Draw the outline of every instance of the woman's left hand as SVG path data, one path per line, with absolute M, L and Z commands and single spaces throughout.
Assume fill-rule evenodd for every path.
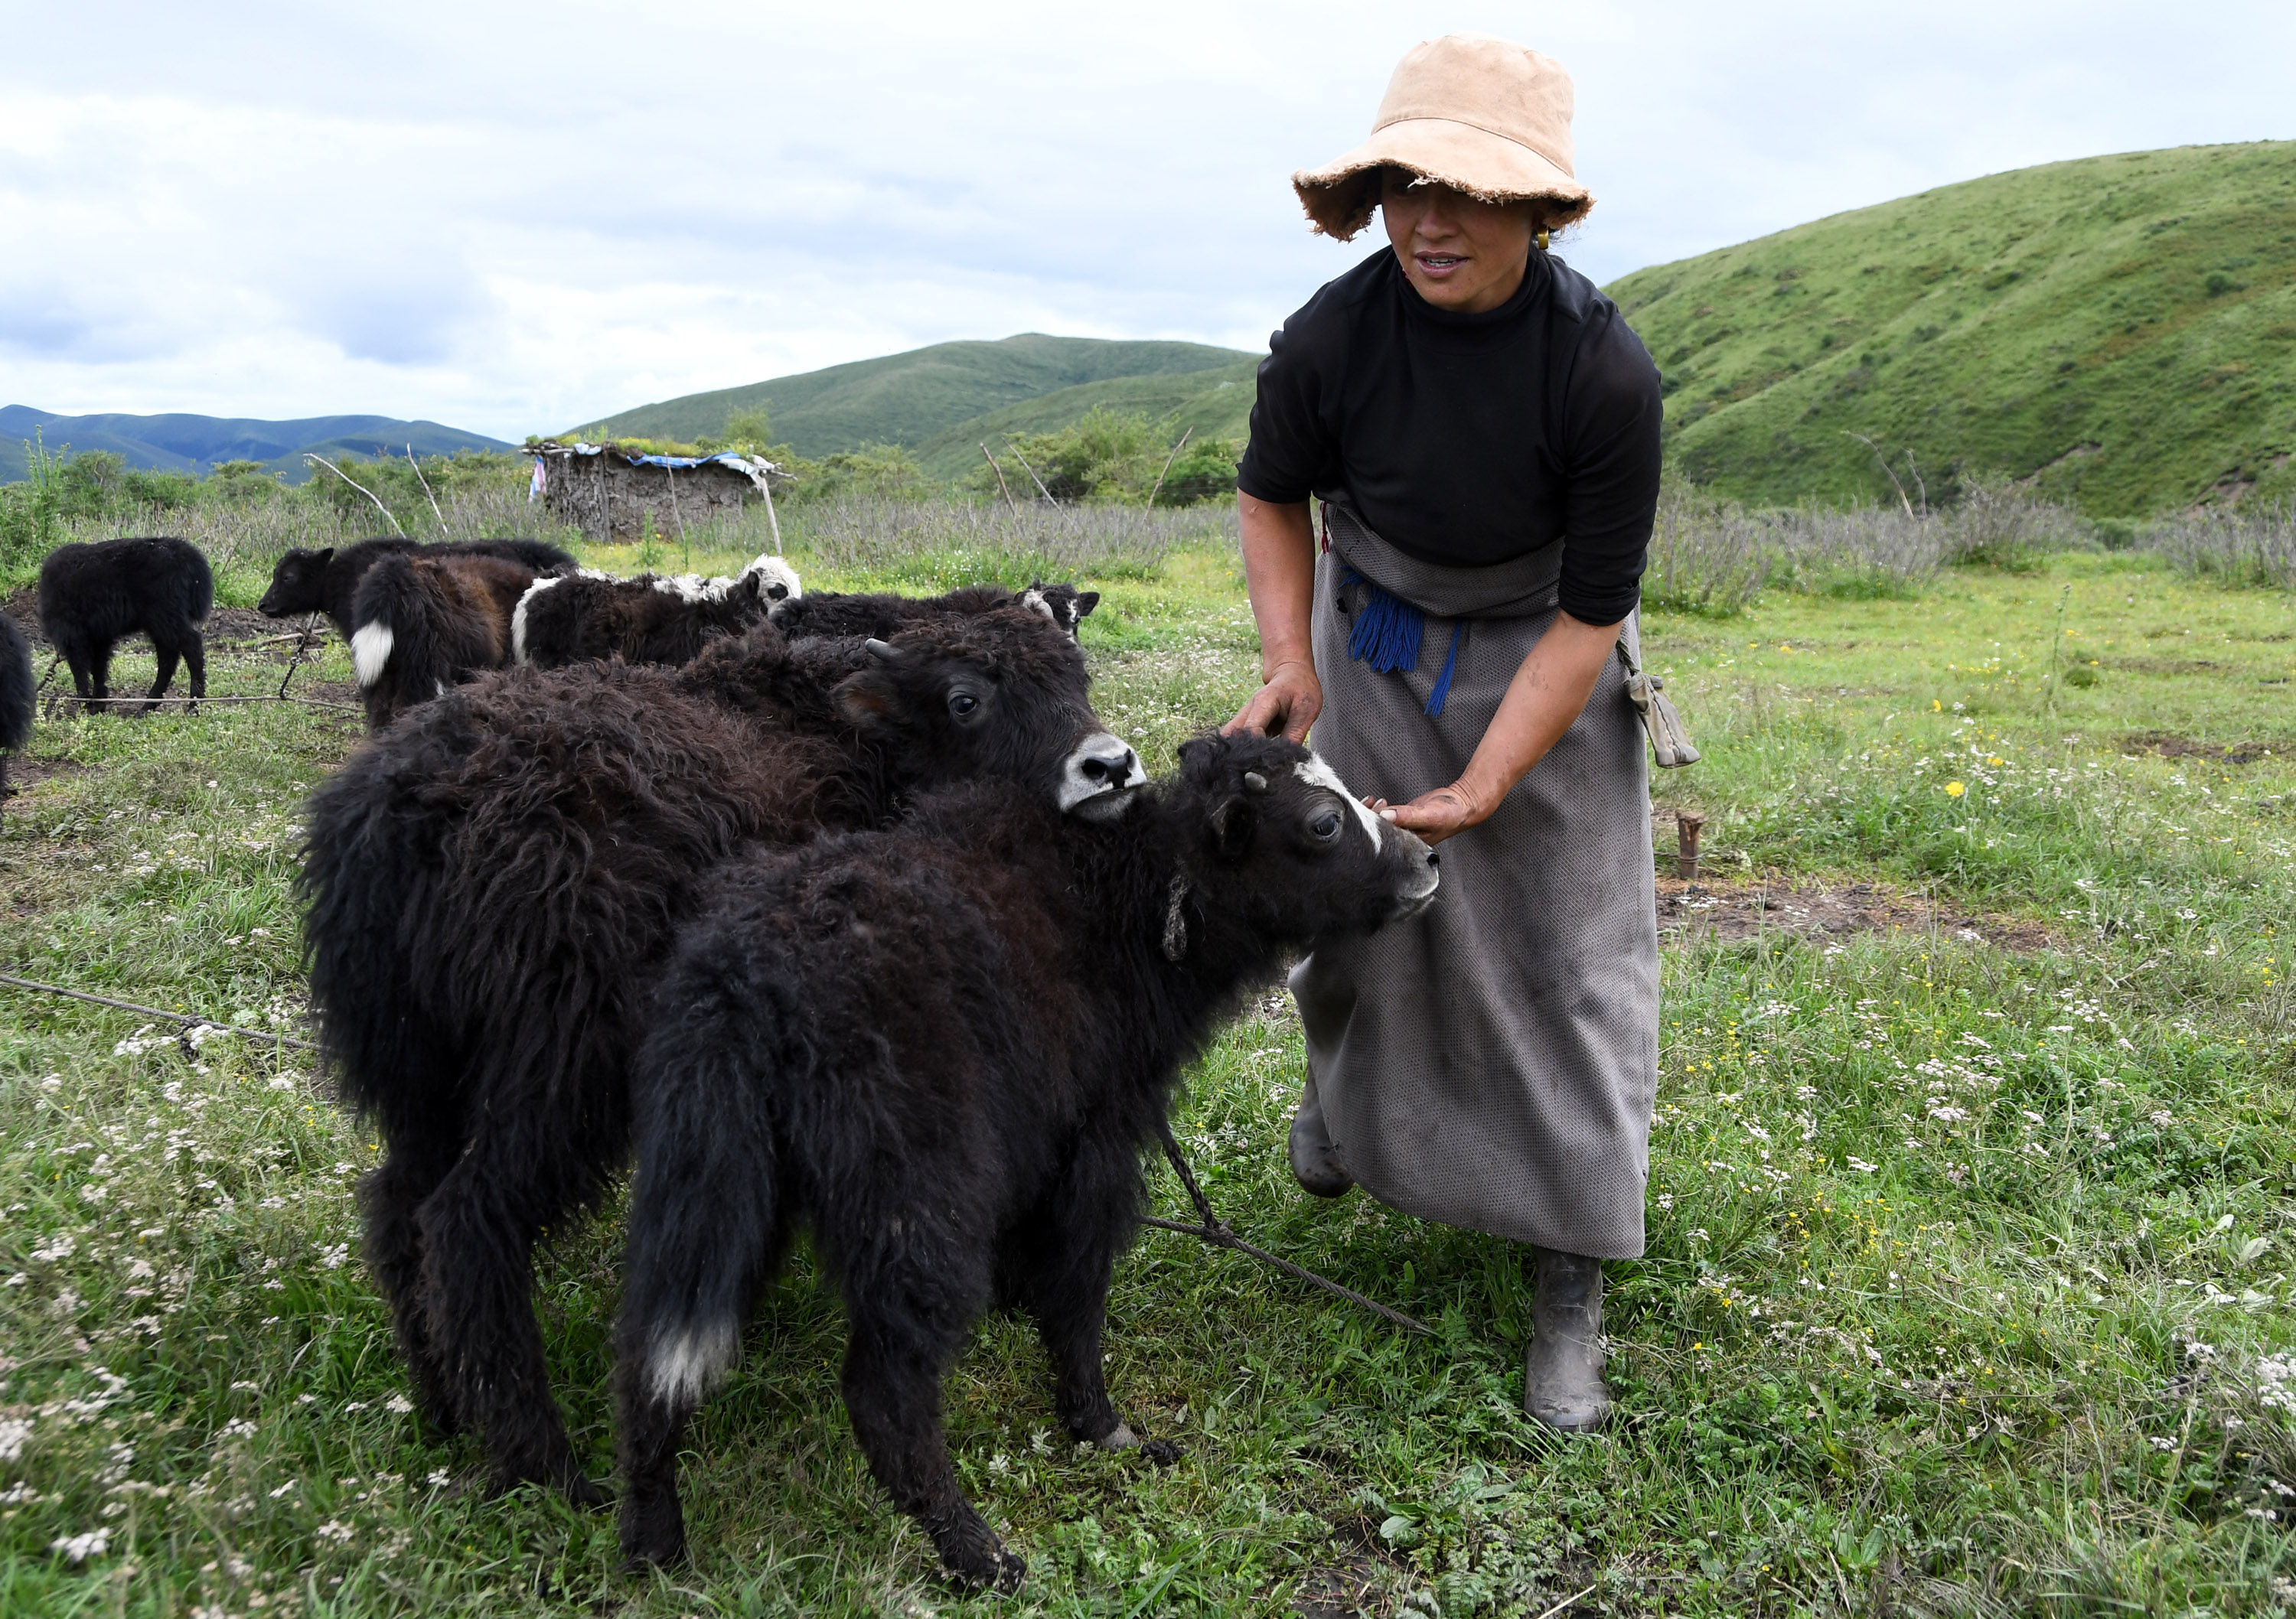
M 1461 782 L 1435 789 L 1402 805 L 1390 805 L 1385 799 L 1366 799 L 1366 804 L 1384 820 L 1412 831 L 1431 846 L 1482 822 L 1490 814 Z

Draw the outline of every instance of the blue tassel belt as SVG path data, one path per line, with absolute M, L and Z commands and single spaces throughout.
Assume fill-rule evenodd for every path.
M 1423 637 L 1425 615 L 1418 607 L 1369 581 L 1351 567 L 1341 564 L 1341 590 L 1361 585 L 1366 592 L 1365 602 L 1355 619 L 1348 645 L 1351 659 L 1365 662 L 1375 674 L 1417 669 Z M 1442 715 L 1456 671 L 1466 622 L 1464 618 L 1456 620 L 1448 652 L 1424 710 L 1431 717 Z

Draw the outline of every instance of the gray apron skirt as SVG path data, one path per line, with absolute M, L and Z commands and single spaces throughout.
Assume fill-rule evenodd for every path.
M 1353 1177 L 1380 1202 L 1411 1214 L 1569 1253 L 1613 1259 L 1640 1256 L 1659 1031 L 1659 973 L 1644 734 L 1614 658 L 1575 724 L 1486 821 L 1440 845 L 1443 882 L 1436 903 L 1413 920 L 1317 951 L 1291 975 L 1308 1042 L 1308 1095 Z M 1458 779 L 1519 668 L 1553 619 L 1560 544 L 1494 568 L 1460 569 L 1423 564 L 1380 540 L 1343 504 L 1327 503 L 1313 611 L 1314 657 L 1324 701 L 1312 741 L 1353 791 L 1400 804 Z M 1349 637 L 1368 593 L 1348 570 L 1425 613 L 1418 667 L 1382 674 L 1349 656 Z M 1425 712 L 1447 661 L 1450 677 L 1439 715 Z

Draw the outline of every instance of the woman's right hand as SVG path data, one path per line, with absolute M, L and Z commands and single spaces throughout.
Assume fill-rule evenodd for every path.
M 1263 684 L 1223 731 L 1228 735 L 1242 732 L 1270 736 L 1280 734 L 1292 741 L 1304 742 L 1322 705 L 1321 689 L 1311 662 L 1287 659 L 1267 672 Z

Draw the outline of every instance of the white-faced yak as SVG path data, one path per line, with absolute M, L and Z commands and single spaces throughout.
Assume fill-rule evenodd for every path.
M 825 839 L 796 854 L 750 857 L 715 879 L 716 900 L 681 936 L 633 1075 L 637 1156 L 616 1368 L 626 1556 L 668 1563 L 685 1547 L 675 1464 L 689 1414 L 735 1357 L 743 1324 L 798 1225 L 840 1280 L 849 1333 L 841 1386 L 857 1438 L 880 1485 L 931 1535 L 947 1570 L 964 1584 L 1012 1585 L 1022 1568 L 963 1494 L 942 1433 L 940 1384 L 978 1316 L 996 1304 L 1032 1314 L 1053 1366 L 1057 1411 L 1074 1437 L 1117 1449 L 1138 1443 L 1108 1397 L 1101 1342 L 1112 1266 L 1133 1237 L 1144 1195 L 1139 1154 L 1158 1134 L 1180 1072 L 1232 1010 L 1320 937 L 1380 928 L 1428 904 L 1439 884 L 1435 853 L 1362 806 L 1307 749 L 1278 739 L 1203 738 L 1183 746 L 1180 772 L 1095 822 L 1062 818 L 1041 795 L 987 782 L 929 795 L 897 830 Z
M 771 609 L 773 621 L 791 638 L 848 635 L 889 636 L 909 625 L 932 617 L 976 613 L 999 607 L 1020 606 L 1042 615 L 1076 639 L 1081 620 L 1094 610 L 1101 598 L 1098 592 L 1078 592 L 1073 585 L 1037 582 L 1022 592 L 995 585 L 965 586 L 939 597 L 914 598 L 888 593 L 821 593 L 791 600 Z
M 765 617 L 774 604 L 803 595 L 798 575 L 783 558 L 768 554 L 757 557 L 736 576 L 702 579 L 696 576 L 645 576 L 622 580 L 594 570 L 537 579 L 517 606 L 511 628 L 514 660 L 548 669 L 614 656 L 630 663 L 685 664 L 712 641 L 739 634 Z

